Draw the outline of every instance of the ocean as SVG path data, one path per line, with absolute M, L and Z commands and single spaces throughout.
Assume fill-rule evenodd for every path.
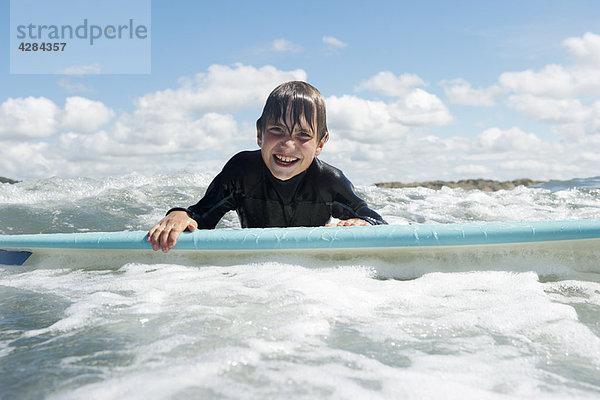
M 407 280 L 380 275 L 370 261 L 320 265 L 318 260 L 247 259 L 234 266 L 124 263 L 94 270 L 83 265 L 37 265 L 35 269 L 0 265 L 0 399 L 495 399 L 600 399 L 600 276 L 586 280 L 552 279 L 527 270 L 518 272 L 483 265 L 481 271 L 449 272 L 437 268 Z M 40 179 L 0 185 L 0 234 L 141 230 L 148 230 L 170 207 L 194 204 L 210 183 L 210 175 L 185 173 L 159 176 L 132 175 L 100 179 Z M 359 186 L 356 191 L 391 224 L 600 218 L 600 177 L 564 181 L 553 181 L 533 187 L 491 192 L 445 188 L 438 191 L 423 188 L 395 189 Z M 227 214 L 219 227 L 239 227 L 236 214 Z

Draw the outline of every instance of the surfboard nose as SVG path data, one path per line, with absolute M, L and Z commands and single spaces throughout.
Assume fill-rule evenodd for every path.
M 32 253 L 28 251 L 6 250 L 0 249 L 0 264 L 9 265 L 21 265 L 30 257 Z

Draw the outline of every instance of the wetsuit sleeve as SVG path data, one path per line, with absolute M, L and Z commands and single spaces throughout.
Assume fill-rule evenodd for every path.
M 231 159 L 222 170 L 213 180 L 209 186 L 205 194 L 199 202 L 187 208 L 172 208 L 167 214 L 173 211 L 186 211 L 190 217 L 196 221 L 199 229 L 214 229 L 217 224 L 220 220 L 228 211 L 236 209 L 237 201 L 237 196 L 240 192 L 236 188 L 235 172 L 231 166 Z
M 332 216 L 342 220 L 353 218 L 359 218 L 368 222 L 372 225 L 388 224 L 379 214 L 367 206 L 366 202 L 359 197 L 355 192 L 352 183 L 338 170 L 336 173 L 331 187 L 334 188 L 333 200 L 330 204 Z

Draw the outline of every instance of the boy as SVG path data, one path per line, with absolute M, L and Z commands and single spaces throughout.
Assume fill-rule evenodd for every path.
M 155 250 L 161 248 L 165 252 L 175 246 L 178 237 L 183 230 L 213 229 L 224 214 L 235 209 L 243 227 L 260 227 L 324 226 L 332 216 L 339 219 L 338 226 L 386 224 L 379 214 L 367 207 L 366 203 L 356 195 L 350 182 L 341 171 L 317 159 L 328 137 L 325 104 L 323 97 L 317 89 L 305 82 L 291 81 L 280 85 L 269 95 L 262 114 L 257 123 L 257 142 L 260 150 L 240 152 L 231 158 L 209 186 L 204 196 L 197 204 L 187 208 L 174 208 L 148 232 L 147 239 Z

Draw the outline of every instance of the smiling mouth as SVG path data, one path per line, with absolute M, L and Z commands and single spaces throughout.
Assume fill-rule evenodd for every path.
M 283 155 L 275 154 L 273 158 L 276 164 L 285 167 L 290 166 L 294 164 L 299 161 L 299 158 L 291 156 L 287 156 Z

